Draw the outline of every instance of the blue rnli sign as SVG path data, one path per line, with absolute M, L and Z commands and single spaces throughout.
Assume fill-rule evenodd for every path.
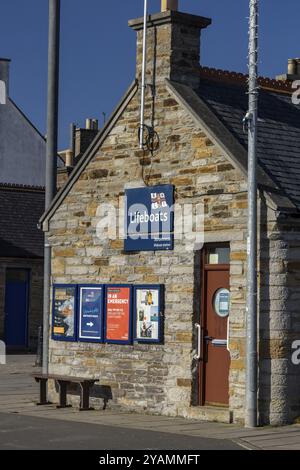
M 170 185 L 159 185 L 161 186 L 131 189 L 125 190 L 125 239 L 124 248 L 126 252 L 137 251 L 148 251 L 173 250 L 174 246 L 174 186 Z

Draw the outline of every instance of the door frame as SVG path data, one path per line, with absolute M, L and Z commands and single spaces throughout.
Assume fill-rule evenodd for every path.
M 205 322 L 205 318 L 204 311 L 205 313 L 206 293 L 206 271 L 228 271 L 230 275 L 230 264 L 210 264 L 206 263 L 206 256 L 209 249 L 211 248 L 228 247 L 230 251 L 230 242 L 222 242 L 218 243 L 216 242 L 214 243 L 209 243 L 205 244 L 200 253 L 201 261 L 200 288 L 200 301 L 199 305 L 200 309 L 198 317 L 200 321 L 201 329 L 201 359 L 199 360 L 198 377 L 198 393 L 199 401 L 198 406 L 205 406 L 205 371 L 206 367 L 205 358 L 205 348 L 204 339 L 206 326 Z
M 30 301 L 31 297 L 30 293 L 31 289 L 31 269 L 17 266 L 5 266 L 5 281 L 4 286 L 5 284 L 4 299 L 4 340 L 7 344 L 6 327 L 7 329 L 6 322 L 6 294 L 7 272 L 10 271 L 22 271 L 26 273 L 26 281 L 27 285 L 26 294 L 26 311 L 25 332 L 24 336 L 25 338 L 25 342 L 24 346 L 19 347 L 9 346 L 8 344 L 8 348 L 12 349 L 21 350 L 28 349 L 29 339 L 29 323 Z

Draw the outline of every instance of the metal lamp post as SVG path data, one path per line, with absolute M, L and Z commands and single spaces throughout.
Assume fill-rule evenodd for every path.
M 48 66 L 48 93 L 47 116 L 47 135 L 46 158 L 45 202 L 45 209 L 48 209 L 56 193 L 57 154 L 58 122 L 58 106 L 59 84 L 59 53 L 60 31 L 60 0 L 49 0 L 49 33 Z M 45 235 L 44 262 L 44 293 L 43 316 L 43 373 L 48 373 L 48 368 L 49 329 L 50 303 L 51 269 L 51 249 L 47 239 L 47 235 Z

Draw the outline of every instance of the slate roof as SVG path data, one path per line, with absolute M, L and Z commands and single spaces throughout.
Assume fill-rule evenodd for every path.
M 291 94 L 281 91 L 261 88 L 259 92 L 258 154 L 259 164 L 276 185 L 280 191 L 288 197 L 299 210 L 300 208 L 300 106 L 292 103 Z M 229 83 L 229 80 L 219 81 L 207 77 L 202 78 L 200 87 L 197 94 L 208 106 L 245 149 L 247 149 L 248 134 L 243 129 L 242 121 L 248 109 L 248 100 L 246 79 L 244 75 L 244 82 Z
M 281 82 L 271 79 L 260 77 L 259 82 L 260 88 L 259 109 L 258 154 L 259 165 L 258 170 L 258 177 L 260 188 L 266 191 L 279 211 L 287 211 L 298 214 L 300 209 L 300 107 L 293 104 L 291 98 L 292 89 L 290 82 Z M 195 91 L 186 85 L 166 79 L 167 88 L 186 109 L 202 128 L 207 129 L 232 160 L 247 175 L 247 133 L 243 129 L 243 119 L 248 109 L 247 76 L 239 73 L 218 70 L 200 66 L 201 83 L 199 89 Z M 40 219 L 40 225 L 44 224 L 43 229 L 47 231 L 47 222 L 53 215 L 98 150 L 137 90 L 136 80 L 127 91 L 117 108 L 102 130 L 97 136 L 72 173 L 68 181 L 57 194 L 49 208 Z
M 43 239 L 43 232 L 37 228 L 38 221 L 44 211 L 45 200 L 43 191 L 30 188 L 9 188 L 7 185 L 0 187 L 0 257 L 31 258 L 42 258 L 44 242 Z

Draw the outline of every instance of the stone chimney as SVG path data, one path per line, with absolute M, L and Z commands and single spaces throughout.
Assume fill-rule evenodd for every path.
M 77 128 L 75 124 L 71 124 L 71 129 L 70 148 L 59 152 L 59 156 L 60 156 L 63 162 L 63 166 L 59 167 L 57 171 L 57 184 L 58 190 L 65 184 L 73 170 L 98 133 L 99 131 L 99 125 L 97 119 L 86 119 L 86 128 Z
M 194 88 L 198 87 L 200 83 L 199 64 L 200 66 L 200 41 L 201 31 L 211 24 L 211 19 L 184 13 L 177 11 L 178 5 L 178 0 L 162 0 L 162 11 L 157 14 L 149 15 L 148 20 L 147 45 L 147 75 L 146 79 L 148 84 L 157 85 L 166 78 L 186 84 Z M 143 44 L 143 17 L 129 21 L 129 25 L 133 30 L 137 31 L 137 64 L 136 75 L 138 80 L 141 80 L 142 68 Z
M 280 75 L 276 77 L 276 80 L 281 81 L 292 81 L 299 80 L 300 78 L 300 58 L 295 58 L 293 59 L 289 59 L 288 62 L 288 69 L 286 74 Z
M 75 163 L 80 159 L 92 142 L 98 133 L 99 131 L 99 127 L 98 120 L 94 119 L 86 119 L 86 128 L 75 128 L 75 132 L 74 155 Z
M 8 59 L 0 58 L 0 98 L 4 105 L 9 94 L 9 77 L 10 59 Z

